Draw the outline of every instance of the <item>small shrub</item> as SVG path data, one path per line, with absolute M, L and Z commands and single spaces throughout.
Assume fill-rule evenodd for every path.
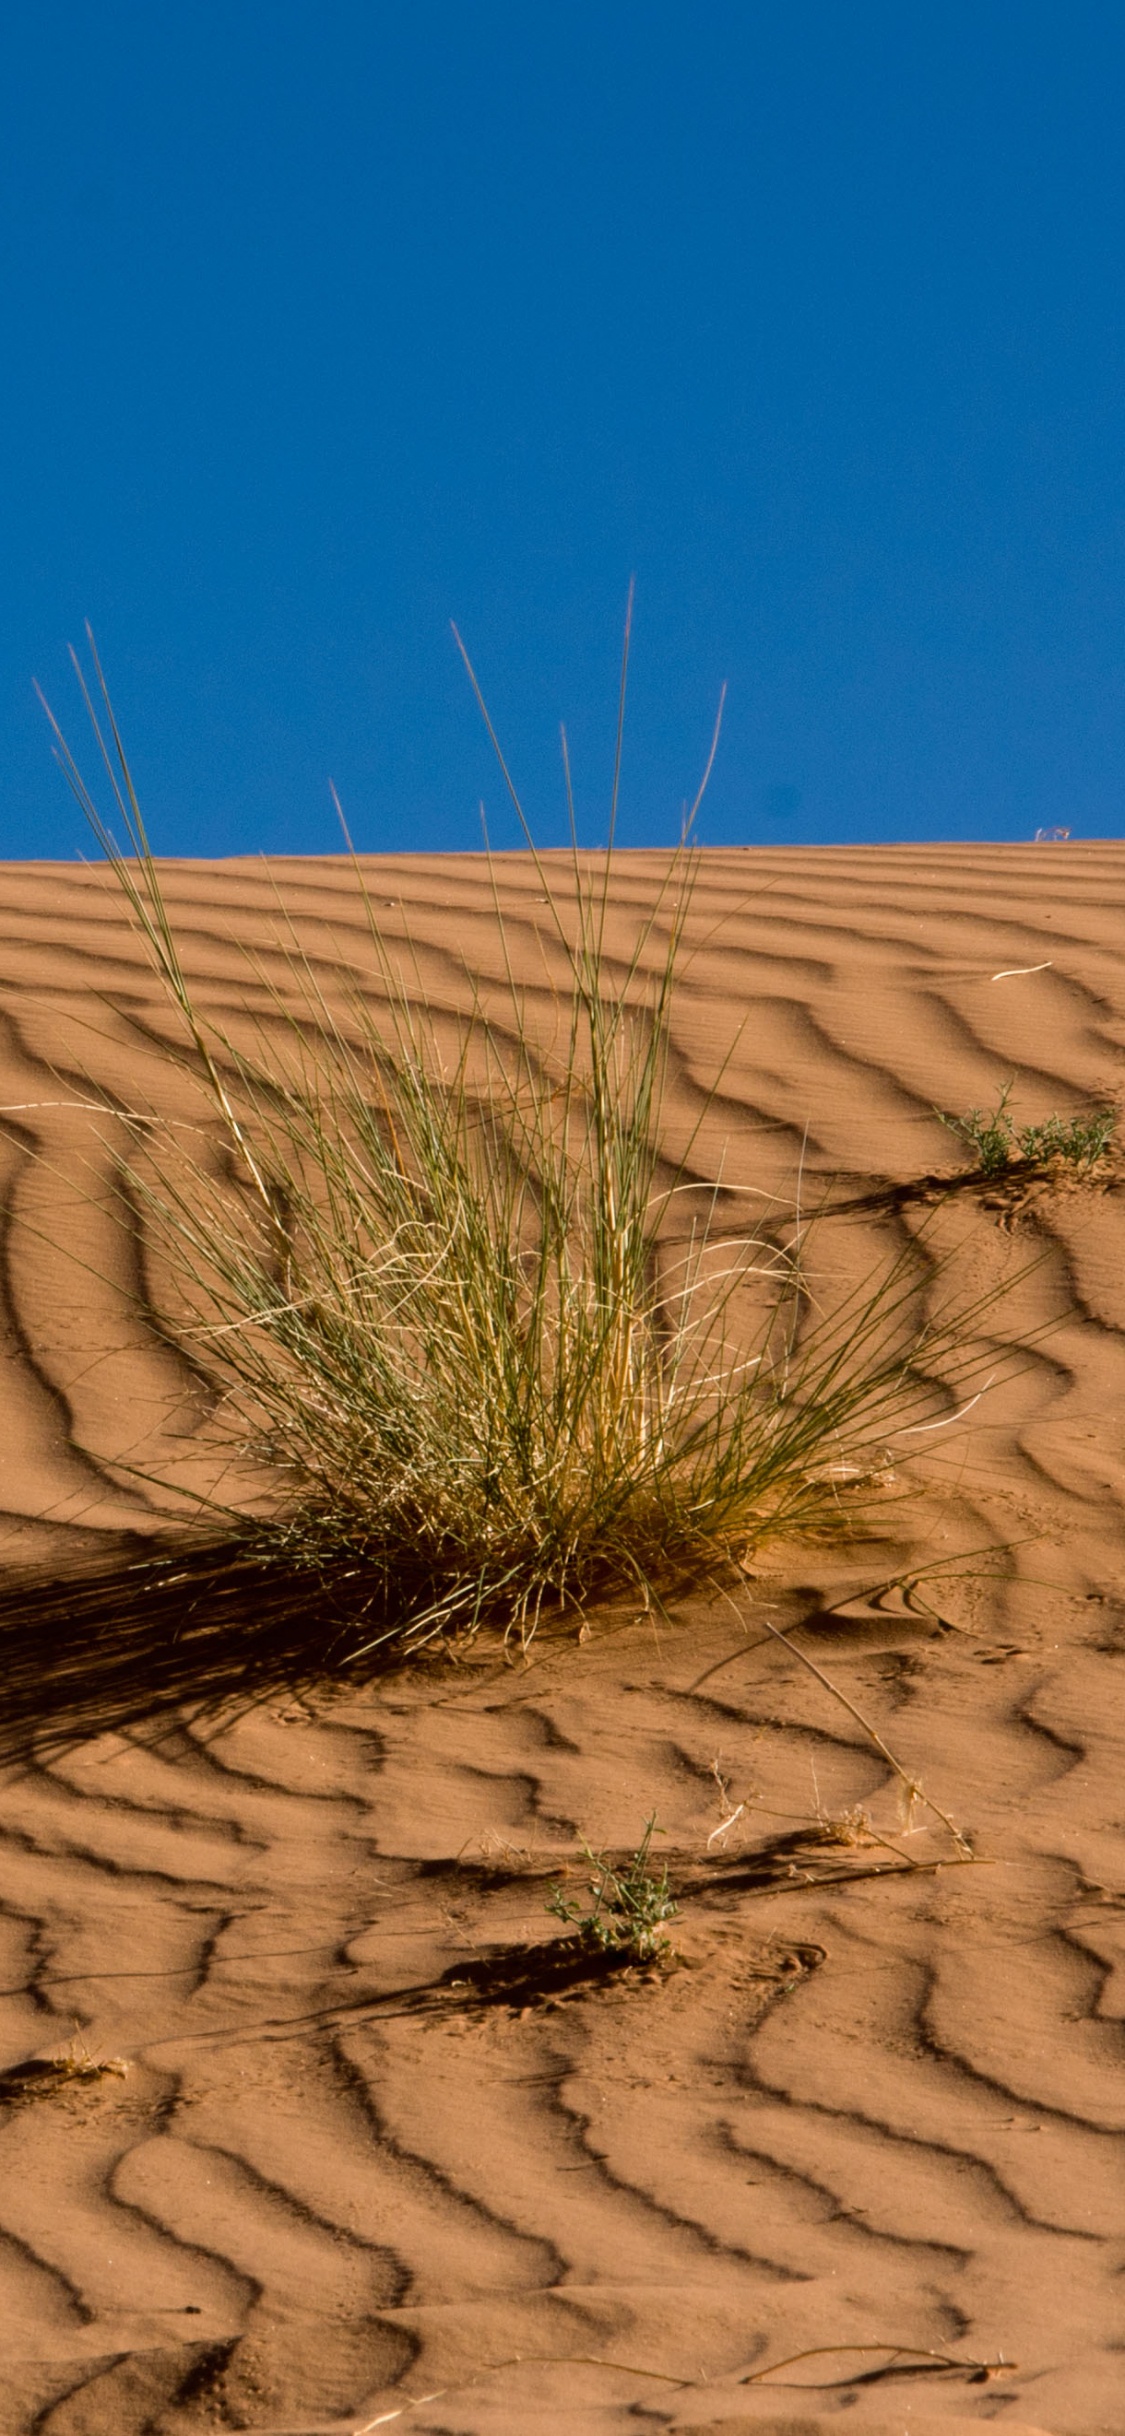
M 991 1180 L 1007 1170 L 1013 1156 L 1015 1135 L 1013 1123 L 1006 1109 L 1012 1086 L 1008 1084 L 1002 1091 L 995 1110 L 987 1113 L 976 1107 L 960 1115 L 937 1111 L 941 1120 L 975 1155 L 980 1172 Z
M 640 1844 L 624 1868 L 616 1868 L 605 1853 L 596 1854 L 584 1841 L 581 1848 L 590 1870 L 588 1906 L 572 1899 L 561 1885 L 554 1886 L 546 1909 L 576 1931 L 584 1943 L 597 1951 L 614 1954 L 639 1963 L 658 1960 L 669 1951 L 670 1940 L 662 1933 L 665 1924 L 678 1916 L 678 1907 L 670 1892 L 667 1865 L 658 1872 L 648 1864 L 652 1839 L 656 1829 L 655 1812 L 647 1820 Z
M 975 1154 L 981 1175 L 990 1180 L 1003 1175 L 1017 1158 L 1040 1166 L 1059 1160 L 1079 1174 L 1086 1173 L 1107 1151 L 1116 1129 L 1116 1110 L 1104 1106 L 1067 1120 L 1055 1113 L 1039 1123 L 1017 1128 L 1008 1112 L 1012 1083 L 1002 1089 L 995 1108 L 989 1112 L 974 1108 L 959 1116 L 937 1110 L 941 1120 Z
M 1017 1135 L 1022 1156 L 1039 1163 L 1059 1159 L 1083 1174 L 1107 1152 L 1116 1128 L 1116 1111 L 1111 1108 L 1101 1108 L 1068 1120 L 1053 1114 L 1040 1125 L 1027 1126 Z

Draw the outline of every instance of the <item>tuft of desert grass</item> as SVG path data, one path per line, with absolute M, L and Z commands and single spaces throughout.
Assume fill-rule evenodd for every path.
M 234 1541 L 319 1573 L 362 1572 L 370 1647 L 388 1640 L 411 1646 L 494 1619 L 526 1639 L 544 1612 L 631 1590 L 649 1604 L 688 1584 L 721 1581 L 766 1537 L 839 1520 L 885 1468 L 898 1431 L 946 1415 L 972 1369 L 970 1313 L 919 1319 L 920 1266 L 910 1250 L 826 1310 L 813 1307 L 799 1226 L 786 1234 L 747 1224 L 720 1178 L 698 1173 L 694 1141 L 671 1159 L 664 1124 L 672 1011 L 691 893 L 691 848 L 685 841 L 625 957 L 609 954 L 613 848 L 599 861 L 572 852 L 563 889 L 536 856 L 562 981 L 546 1038 L 516 977 L 496 896 L 504 979 L 500 1010 L 478 990 L 467 1018 L 419 1001 L 418 980 L 385 937 L 355 861 L 370 966 L 347 1006 L 329 1005 L 313 967 L 279 922 L 288 978 L 253 1049 L 205 1017 L 189 984 L 97 656 L 85 699 L 127 847 L 118 847 L 56 726 L 60 754 L 178 1017 L 207 1111 L 196 1149 L 182 1132 L 162 1148 L 148 1124 L 124 1180 L 176 1283 L 178 1330 L 213 1391 L 213 1433 L 272 1483 L 269 1510 L 252 1518 L 213 1510 Z

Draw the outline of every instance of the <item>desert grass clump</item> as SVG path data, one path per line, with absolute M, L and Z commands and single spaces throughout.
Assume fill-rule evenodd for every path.
M 690 900 L 691 849 L 680 851 L 627 951 L 610 952 L 613 849 L 601 857 L 537 862 L 555 983 L 550 1015 L 515 975 L 497 895 L 500 998 L 471 983 L 469 1008 L 439 1007 L 383 932 L 355 862 L 371 962 L 341 1007 L 280 921 L 286 986 L 253 972 L 270 1010 L 253 1047 L 205 1019 L 190 986 L 97 659 L 85 700 L 129 850 L 120 850 L 56 728 L 66 772 L 97 833 L 184 1032 L 184 1052 L 204 1097 L 198 1134 L 139 1124 L 123 1180 L 130 1225 L 137 1209 L 176 1290 L 172 1323 L 211 1387 L 215 1438 L 267 1472 L 269 1511 L 204 1510 L 236 1543 L 357 1585 L 367 1623 L 354 1652 L 473 1630 L 485 1617 L 526 1638 L 544 1613 L 631 1591 L 648 1605 L 685 1583 L 720 1582 L 765 1535 L 837 1520 L 886 1462 L 896 1429 L 944 1417 L 973 1367 L 961 1319 L 917 1317 L 924 1268 L 910 1251 L 826 1309 L 814 1305 L 800 1224 L 748 1224 L 745 1200 L 694 1164 L 697 1136 L 672 1155 L 664 1142 L 671 1013 Z

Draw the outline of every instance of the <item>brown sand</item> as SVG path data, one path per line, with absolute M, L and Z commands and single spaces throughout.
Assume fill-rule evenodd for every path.
M 698 1604 L 674 1631 L 606 1616 L 583 1647 L 544 1638 L 525 1667 L 493 1651 L 341 1693 L 275 1698 L 217 1728 L 183 1705 L 153 1731 L 110 1732 L 0 1775 L 0 2074 L 42 2057 L 129 2067 L 0 2082 L 0 2430 L 14 2436 L 175 2436 L 230 2427 L 288 2436 L 389 2426 L 432 2436 L 619 2436 L 630 2427 L 801 2436 L 955 2436 L 994 2422 L 1012 2435 L 1107 2436 L 1125 2426 L 1125 2082 L 1122 2078 L 1125 1196 L 1118 1169 L 1087 1187 L 1035 1186 L 1019 1207 L 961 1193 L 929 1210 L 966 1296 L 1035 1264 L 989 1322 L 1000 1344 L 1053 1321 L 1024 1366 L 922 1459 L 926 1496 L 864 1543 L 772 1552 L 745 1615 Z M 804 1136 L 804 1194 L 875 1205 L 827 1223 L 851 1268 L 895 1247 L 924 1206 L 880 1190 L 959 1163 L 931 1108 L 987 1102 L 1010 1074 L 1028 1118 L 1123 1092 L 1125 847 L 1073 846 L 702 854 L 678 1014 L 673 1130 L 731 1052 L 699 1158 L 791 1199 Z M 2 1442 L 6 1561 L 83 1559 L 154 1522 L 130 1463 L 181 1462 L 201 1406 L 189 1372 L 128 1299 L 147 1271 L 106 1211 L 114 1126 L 79 1106 L 91 1074 L 117 1104 L 191 1096 L 158 1047 L 175 1029 L 103 877 L 74 867 L 8 867 L 0 893 L 5 1271 Z M 549 1933 L 544 1897 L 579 1835 L 625 1850 L 655 1808 L 683 1901 L 680 1970 L 539 2000 L 457 1970 Z M 324 974 L 363 949 L 346 865 L 176 865 L 167 875 L 190 969 L 210 1007 L 236 1010 L 249 988 L 234 940 L 264 947 L 276 925 L 275 886 Z M 410 930 L 428 994 L 465 998 L 464 969 L 498 972 L 487 872 L 475 858 L 371 863 L 387 931 Z M 967 1866 L 933 1820 L 906 1834 L 894 1781 L 853 1720 L 755 1619 L 789 1625 L 973 1839 Z M 904 1564 L 1014 1543 L 994 1578 L 936 1579 L 930 1616 L 864 1595 Z M 542 982 L 541 882 L 518 856 L 502 861 L 499 886 L 529 982 Z M 624 940 L 656 881 L 658 858 L 622 855 L 614 878 L 614 934 Z M 836 1824 L 861 1805 L 886 1843 Z

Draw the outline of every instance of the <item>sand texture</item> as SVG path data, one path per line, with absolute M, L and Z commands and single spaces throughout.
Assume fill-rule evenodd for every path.
M 471 1656 L 203 1716 L 187 1684 L 152 1724 L 97 1719 L 75 1744 L 15 1752 L 0 1776 L 0 2426 L 3 2436 L 344 2436 L 385 2425 L 413 2436 L 688 2436 L 969 2436 L 1114 2436 L 1125 2424 L 1125 1575 L 1125 1169 L 991 1193 L 934 1186 L 967 1165 L 932 1111 L 988 1102 L 1010 1076 L 1027 1119 L 1125 1097 L 1125 847 L 1063 846 L 699 854 L 668 1111 L 701 1172 L 819 1207 L 827 1271 L 856 1276 L 920 1232 L 965 1300 L 1009 1283 L 979 1327 L 996 1341 L 995 1385 L 963 1423 L 917 1443 L 917 1491 L 853 1541 L 770 1549 L 740 1605 L 697 1599 L 671 1628 L 616 1609 L 584 1641 L 545 1632 L 525 1662 L 484 1641 Z M 199 1380 L 153 1312 L 160 1282 L 143 1235 L 113 1215 L 123 1107 L 187 1121 L 195 1099 L 168 1051 L 177 1031 L 112 890 L 96 870 L 22 865 L 0 877 L 0 1160 L 3 1166 L 2 1560 L 71 1567 L 142 1547 L 160 1525 L 139 1469 L 189 1482 L 208 1415 Z M 366 951 L 346 862 L 169 865 L 167 886 L 202 1003 L 237 1026 L 286 979 L 272 947 L 282 904 L 326 989 Z M 681 1905 L 678 1969 L 545 1989 L 519 1955 L 557 1932 L 544 1906 L 579 1839 L 627 1852 L 654 1810 Z M 365 866 L 387 938 L 412 937 L 418 991 L 449 1007 L 502 980 L 488 872 L 479 858 L 398 858 Z M 527 857 L 503 857 L 496 881 L 531 1007 L 549 1008 L 553 953 L 540 876 Z M 842 1687 L 972 1844 L 966 1860 L 932 1811 L 907 1820 L 895 1775 L 770 1621 Z M 625 949 L 664 865 L 625 853 L 614 871 L 610 938 Z M 905 1568 L 943 1560 L 919 1601 L 892 1587 Z M 63 1715 L 43 1642 L 44 1718 Z

